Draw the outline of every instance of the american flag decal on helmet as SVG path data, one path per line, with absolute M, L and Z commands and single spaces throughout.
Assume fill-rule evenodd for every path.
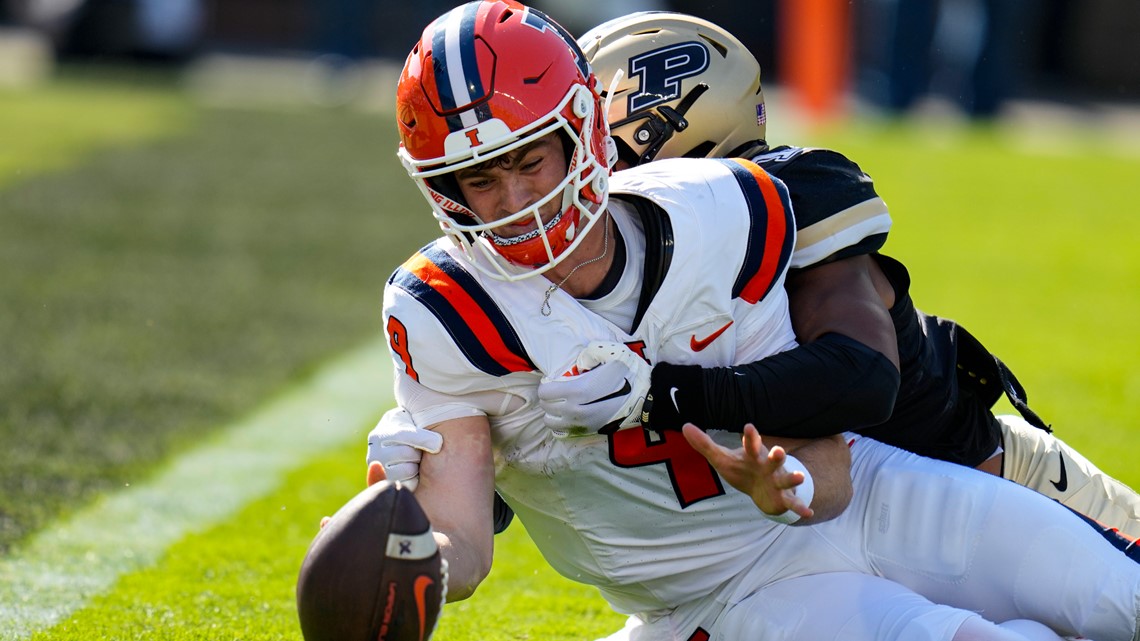
M 756 120 L 758 126 L 766 126 L 766 110 L 765 103 L 761 103 L 756 106 Z
M 445 114 L 449 130 L 454 131 L 469 128 L 492 117 L 489 106 L 485 102 L 488 90 L 480 74 L 476 50 L 475 27 L 477 14 L 483 4 L 469 3 L 454 9 L 438 19 L 433 24 L 435 30 L 432 39 L 432 64 L 442 109 Z M 481 103 L 471 108 L 472 103 Z

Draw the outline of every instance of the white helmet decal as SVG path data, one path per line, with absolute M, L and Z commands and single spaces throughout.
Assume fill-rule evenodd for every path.
M 627 112 L 631 113 L 652 107 L 681 97 L 681 80 L 701 74 L 709 68 L 709 52 L 707 46 L 696 40 L 670 45 L 631 57 L 628 64 L 629 75 L 639 79 L 639 89 L 627 97 Z

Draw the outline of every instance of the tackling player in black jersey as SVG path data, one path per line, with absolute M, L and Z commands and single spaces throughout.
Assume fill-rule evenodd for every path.
M 604 23 L 578 39 L 600 80 L 610 82 L 609 117 L 621 160 L 632 166 L 659 158 L 715 156 L 749 158 L 785 183 L 790 193 L 799 235 L 787 284 L 799 347 L 748 365 L 720 368 L 654 363 L 650 392 L 642 412 L 643 425 L 655 430 L 679 429 L 685 422 L 736 430 L 754 420 L 763 434 L 809 437 L 851 430 L 923 455 L 981 469 L 1029 487 L 1133 539 L 1140 537 L 1140 495 L 1107 475 L 1058 438 L 1027 405 L 1025 391 L 1009 369 L 958 323 L 919 311 L 910 296 L 910 276 L 904 264 L 881 253 L 891 219 L 869 176 L 854 162 L 834 150 L 769 145 L 765 139 L 766 112 L 757 61 L 735 37 L 712 23 L 677 12 L 640 12 Z M 1004 393 L 1021 416 L 995 416 L 990 409 Z

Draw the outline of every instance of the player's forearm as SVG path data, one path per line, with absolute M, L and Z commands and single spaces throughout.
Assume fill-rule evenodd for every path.
M 444 559 L 449 564 L 448 601 L 454 601 L 468 598 L 490 571 L 493 555 L 492 498 L 494 491 L 489 429 L 486 417 L 478 416 L 450 420 L 430 428 L 443 435 L 443 444 L 438 454 L 426 454 L 421 461 L 419 486 L 415 495 L 431 522 Z
M 883 355 L 846 336 L 830 334 L 814 342 L 751 363 L 730 367 L 705 368 L 661 363 L 653 369 L 650 392 L 654 398 L 675 398 L 676 404 L 654 402 L 649 417 L 649 428 L 657 430 L 678 429 L 687 421 L 704 427 L 740 431 L 746 423 L 755 423 L 763 434 L 802 438 L 821 437 L 880 423 L 890 417 L 900 381 L 898 369 Z
M 851 458 L 849 448 L 842 436 L 836 436 L 807 440 L 775 438 L 765 437 L 770 446 L 779 445 L 803 464 L 811 475 L 814 486 L 814 495 L 809 506 L 815 513 L 809 518 L 802 519 L 794 525 L 809 525 L 826 521 L 835 518 L 847 507 L 854 493 L 850 475 Z

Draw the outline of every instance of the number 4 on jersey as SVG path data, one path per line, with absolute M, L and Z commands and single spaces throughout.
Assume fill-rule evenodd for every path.
M 608 436 L 611 462 L 620 467 L 632 468 L 661 464 L 666 466 L 673 487 L 682 509 L 699 501 L 724 494 L 724 489 L 718 474 L 708 461 L 688 443 L 681 432 L 669 431 L 659 433 L 644 429 L 631 428 L 612 432 Z

